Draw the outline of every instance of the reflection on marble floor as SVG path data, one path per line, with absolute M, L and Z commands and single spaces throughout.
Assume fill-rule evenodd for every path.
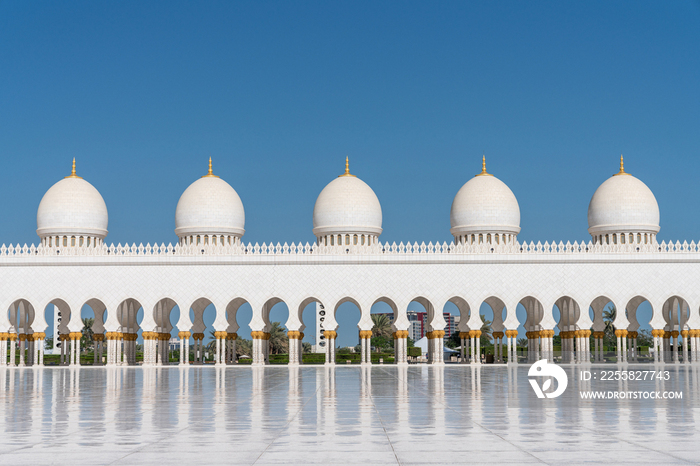
M 700 376 L 698 366 L 665 366 L 671 372 L 669 381 L 602 382 L 580 380 L 580 368 L 568 367 L 569 387 L 559 399 L 537 399 L 528 382 L 527 368 L 451 366 L 297 367 L 84 368 L 0 369 L 0 464 L 155 464 L 346 464 L 573 463 L 698 464 L 700 433 L 694 419 L 700 418 Z M 681 400 L 581 400 L 580 390 L 636 390 L 683 391 Z

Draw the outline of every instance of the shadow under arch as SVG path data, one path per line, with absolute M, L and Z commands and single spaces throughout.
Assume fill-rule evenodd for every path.
M 54 298 L 46 305 L 43 311 L 46 323 L 51 322 L 52 327 L 49 331 L 48 326 L 45 333 L 52 337 L 53 347 L 49 348 L 47 353 L 53 355 L 60 355 L 59 364 L 64 365 L 68 363 L 67 354 L 66 352 L 70 344 L 69 336 L 70 332 L 68 325 L 71 318 L 71 309 L 67 302 L 61 298 Z M 50 312 L 54 313 L 51 319 L 47 319 L 46 315 Z
M 141 329 L 140 324 L 143 320 L 145 310 L 140 302 L 134 298 L 125 298 L 117 307 L 115 314 L 119 327 L 117 331 L 111 349 L 108 343 L 108 353 L 107 358 L 109 363 L 120 365 L 136 365 L 136 352 L 137 340 Z
M 589 325 L 582 325 L 581 318 L 582 317 L 580 305 L 576 300 L 569 296 L 562 296 L 556 300 L 553 306 L 553 316 L 556 310 L 559 315 L 555 328 L 555 331 L 558 330 L 560 344 L 561 362 L 566 363 L 576 362 L 576 349 L 581 349 L 588 341 L 588 336 L 584 336 L 575 332 L 583 327 L 587 327 L 584 330 L 588 331 Z M 587 353 L 579 353 L 582 360 L 587 357 Z M 585 341 L 581 339 L 585 337 Z
M 662 337 L 658 336 L 655 339 L 655 347 L 663 345 L 661 351 L 663 362 L 690 362 L 688 342 L 688 330 L 690 330 L 688 323 L 691 311 L 688 301 L 677 295 L 673 295 L 666 299 L 661 309 L 665 324 Z M 658 334 L 662 334 L 659 330 Z M 633 345 L 637 342 L 633 341 Z
M 544 316 L 544 309 L 542 303 L 536 298 L 532 296 L 526 296 L 520 300 L 518 304 L 524 307 L 526 314 L 526 319 L 523 325 L 526 331 L 526 335 L 528 348 L 527 355 L 528 362 L 533 363 L 543 358 L 553 361 L 553 346 L 552 341 L 554 332 L 547 329 L 543 329 L 541 323 Z M 544 330 L 545 334 L 540 332 Z
M 7 311 L 9 320 L 11 326 L 9 330 L 10 338 L 10 365 L 15 365 L 15 351 L 19 351 L 19 366 L 32 365 L 38 362 L 37 357 L 40 361 L 41 356 L 37 356 L 35 343 L 39 343 L 39 350 L 43 344 L 44 339 L 34 342 L 34 330 L 31 328 L 35 318 L 35 310 L 30 301 L 24 298 L 18 298 L 9 307 Z M 18 341 L 18 346 L 15 350 L 15 341 Z
M 325 337 L 323 334 L 323 326 L 326 316 L 326 307 L 320 299 L 313 296 L 303 299 L 297 310 L 297 317 L 299 325 L 296 331 L 300 332 L 299 337 L 300 341 L 313 339 L 313 345 L 316 345 L 316 352 L 322 352 L 318 349 L 325 349 Z M 307 327 L 304 317 L 305 312 L 307 316 L 310 311 L 313 317 L 313 333 L 309 332 L 308 335 L 304 333 Z M 300 343 L 301 347 L 299 358 L 300 363 L 303 353 L 303 343 Z M 286 326 L 289 330 L 293 330 L 288 323 Z M 290 313 L 290 321 L 291 319 L 291 311 Z

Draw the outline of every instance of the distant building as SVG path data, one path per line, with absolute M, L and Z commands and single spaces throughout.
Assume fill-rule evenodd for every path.
M 410 326 L 408 330 L 409 336 L 414 342 L 424 337 L 427 331 L 428 323 L 428 312 L 410 311 L 407 311 L 407 316 Z M 457 322 L 454 316 L 448 312 L 443 312 L 443 316 L 445 320 L 446 324 L 444 329 L 445 333 L 444 339 L 448 339 L 457 329 Z M 394 317 L 394 313 L 377 313 L 373 315 L 385 315 L 393 325 Z

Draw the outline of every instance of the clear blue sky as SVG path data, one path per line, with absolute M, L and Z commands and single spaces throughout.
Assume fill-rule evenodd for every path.
M 217 173 L 237 190 L 246 207 L 246 242 L 312 242 L 312 208 L 319 191 L 343 170 L 344 156 L 350 155 L 352 171 L 373 187 L 383 205 L 383 241 L 449 241 L 449 205 L 461 185 L 479 171 L 481 154 L 485 151 L 489 170 L 509 185 L 520 201 L 522 240 L 587 240 L 587 205 L 596 187 L 617 170 L 619 154 L 624 152 L 627 170 L 644 181 L 655 193 L 661 210 L 660 240 L 700 240 L 700 215 L 692 208 L 700 199 L 700 84 L 700 2 L 640 2 L 38 2 L 0 1 L 0 197 L 0 243 L 36 242 L 36 209 L 44 192 L 69 171 L 71 158 L 77 157 L 79 173 L 101 191 L 110 213 L 108 242 L 174 242 L 174 211 L 180 193 L 203 173 L 211 155 Z

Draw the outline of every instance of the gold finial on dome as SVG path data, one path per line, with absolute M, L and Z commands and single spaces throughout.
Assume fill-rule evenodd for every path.
M 346 177 L 344 176 L 351 177 L 355 177 L 355 175 L 350 174 L 349 167 L 349 157 L 346 156 L 345 172 L 344 174 L 339 176 L 340 177 Z
M 620 160 L 620 171 L 616 174 L 612 176 L 625 175 L 629 175 L 629 173 L 626 173 L 624 170 L 624 163 L 623 156 L 621 153 Z
M 212 160 L 210 156 L 209 161 L 208 174 L 203 176 L 202 178 L 207 177 L 214 177 L 218 178 L 219 177 L 213 174 L 212 164 Z
M 64 178 L 69 178 L 82 179 L 81 177 L 77 176 L 76 171 L 76 165 L 75 158 L 73 158 L 72 164 L 72 168 L 71 175 L 70 175 Z
M 476 175 L 477 176 L 494 176 L 488 173 L 487 173 L 486 169 L 485 154 L 482 157 L 482 171 L 481 173 Z

